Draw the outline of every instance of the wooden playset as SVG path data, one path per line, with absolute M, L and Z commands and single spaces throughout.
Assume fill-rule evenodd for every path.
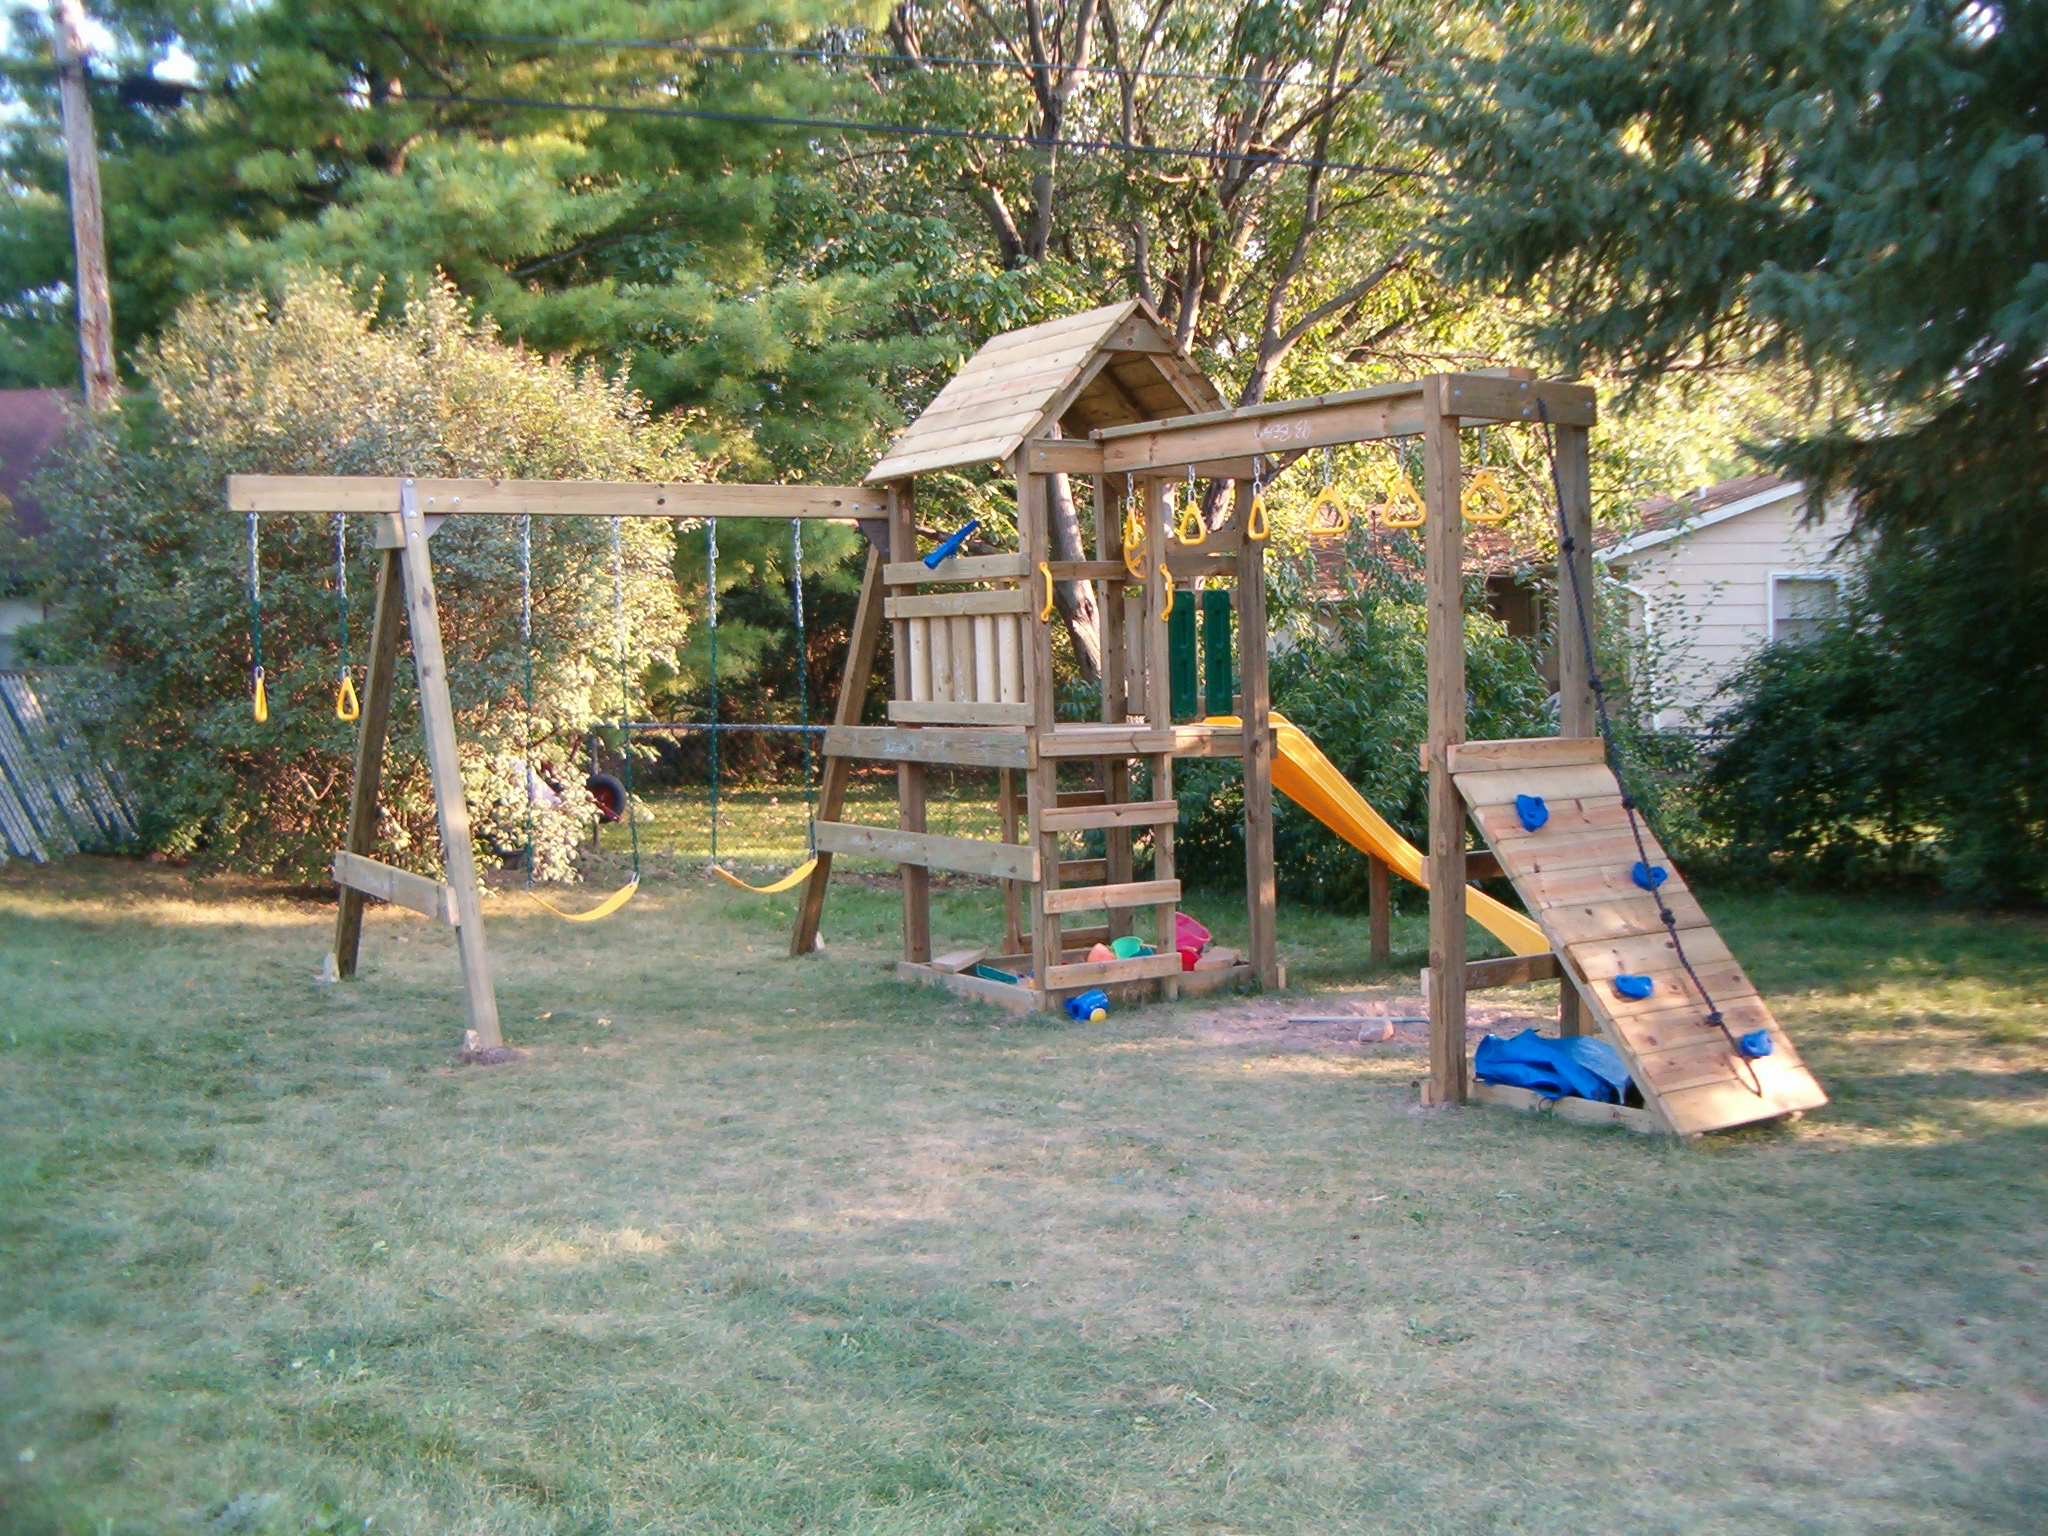
M 1465 1002 L 1472 988 L 1559 977 L 1563 1033 L 1599 1032 L 1625 1060 L 1644 1105 L 1614 1116 L 1683 1136 L 1801 1111 L 1826 1098 L 1632 808 L 1602 746 L 1589 647 L 1559 632 L 1560 736 L 1530 741 L 1465 741 L 1463 429 L 1508 424 L 1552 433 L 1562 537 L 1561 580 L 1586 615 L 1593 593 L 1587 435 L 1597 416 L 1591 388 L 1504 372 L 1460 373 L 1233 410 L 1135 300 L 1012 332 L 989 341 L 889 449 L 862 487 L 624 485 L 235 476 L 228 501 L 238 513 L 377 513 L 383 549 L 347 847 L 337 853 L 336 973 L 353 974 L 366 893 L 456 925 L 471 1029 L 483 1049 L 501 1044 L 440 645 L 427 541 L 446 515 L 765 516 L 852 519 L 870 538 L 861 597 L 824 759 L 815 828 L 817 858 L 798 899 L 791 954 L 815 948 L 834 855 L 880 857 L 902 870 L 902 977 L 1017 1009 L 1051 1009 L 1087 991 L 1170 998 L 1227 984 L 1284 985 L 1277 941 L 1272 811 L 1277 741 L 1284 787 L 1376 861 L 1374 931 L 1384 945 L 1386 864 L 1429 887 L 1430 1102 L 1472 1099 Z M 1309 450 L 1409 438 L 1422 443 L 1421 536 L 1426 556 L 1430 828 L 1426 856 L 1406 847 L 1269 708 L 1263 487 Z M 1248 939 L 1242 955 L 1205 956 L 1191 971 L 1178 946 L 1174 763 L 1189 756 L 1242 760 Z M 371 857 L 401 608 L 411 630 L 448 884 L 405 873 Z M 916 477 L 993 463 L 1015 480 L 1018 548 L 994 554 L 919 552 Z M 1100 718 L 1062 719 L 1053 682 L 1054 589 L 1092 582 L 1102 626 Z M 928 880 L 933 868 L 1002 881 L 1006 931 L 981 949 L 933 955 Z M 994 774 L 1003 830 L 997 839 L 937 835 L 927 829 L 927 775 L 935 766 Z M 899 812 L 893 828 L 841 820 L 854 763 L 894 764 Z M 1094 497 L 1094 558 L 1055 558 L 1051 504 L 1081 485 Z M 1479 832 L 1534 920 L 1467 890 L 1467 822 Z M 892 684 L 886 725 L 859 718 L 885 626 L 891 635 Z M 1509 940 L 1509 959 L 1467 962 L 1468 914 Z M 1195 481 L 1230 484 L 1214 526 L 1195 503 Z M 1196 627 L 1207 651 L 1207 688 L 1193 675 Z

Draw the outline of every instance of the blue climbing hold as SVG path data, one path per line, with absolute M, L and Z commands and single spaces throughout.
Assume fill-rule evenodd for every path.
M 1615 992 L 1622 997 L 1633 1000 L 1641 1000 L 1650 997 L 1654 989 L 1653 979 L 1648 976 L 1623 973 L 1617 975 L 1612 979 Z
M 1533 833 L 1545 825 L 1550 817 L 1547 806 L 1542 797 L 1534 795 L 1518 794 L 1515 803 L 1517 815 L 1524 830 Z
M 1633 883 L 1644 890 L 1654 893 L 1669 877 L 1669 871 L 1661 866 L 1653 866 L 1639 860 L 1633 865 L 1632 876 Z
M 1774 1041 L 1767 1029 L 1759 1029 L 1742 1035 L 1740 1039 L 1740 1048 L 1744 1057 L 1751 1059 L 1758 1059 L 1771 1055 L 1774 1050 Z
M 940 545 L 922 559 L 928 569 L 936 570 L 940 564 L 954 556 L 979 526 L 979 519 L 972 519 L 942 541 Z

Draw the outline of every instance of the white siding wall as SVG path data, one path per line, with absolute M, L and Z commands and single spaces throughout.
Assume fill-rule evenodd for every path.
M 1769 638 L 1771 576 L 1797 572 L 1842 571 L 1850 555 L 1834 548 L 1848 524 L 1844 509 L 1835 506 L 1821 524 L 1805 524 L 1803 491 L 1793 485 L 1777 500 L 1620 559 L 1609 568 L 1643 599 L 1632 607 L 1647 612 L 1648 644 L 1656 675 L 1657 723 L 1664 728 L 1691 724 L 1750 652 Z

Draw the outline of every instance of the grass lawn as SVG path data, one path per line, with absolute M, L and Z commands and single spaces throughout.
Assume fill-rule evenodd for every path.
M 894 892 L 848 881 L 828 906 L 824 956 L 783 959 L 787 904 L 671 875 L 609 922 L 580 929 L 495 897 L 489 907 L 508 1035 L 533 1057 L 507 1069 L 457 1069 L 456 971 L 448 932 L 388 909 L 372 912 L 360 982 L 316 983 L 332 909 L 284 894 L 152 868 L 88 862 L 0 871 L 0 1532 L 841 1533 L 2004 1532 L 2039 1530 L 2048 1501 L 2043 1285 L 2048 1283 L 2048 924 L 1851 900 L 1727 898 L 1709 903 L 1836 1100 L 1803 1122 L 1684 1146 L 1487 1110 L 1418 1110 L 1419 1053 L 1223 1029 L 1259 1002 L 1123 1011 L 1101 1026 L 1019 1021 L 888 980 Z M 1283 945 L 1322 1006 L 1411 994 L 1420 923 L 1402 920 L 1398 972 L 1362 977 L 1363 922 L 1283 912 Z M 939 893 L 938 938 L 987 937 L 994 897 L 972 886 Z

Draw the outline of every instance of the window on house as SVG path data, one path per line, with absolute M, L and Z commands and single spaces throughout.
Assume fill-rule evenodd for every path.
M 1775 643 L 1803 644 L 1817 637 L 1837 612 L 1840 599 L 1838 579 L 1831 575 L 1820 573 L 1782 573 L 1771 576 L 1770 605 L 1770 640 Z

